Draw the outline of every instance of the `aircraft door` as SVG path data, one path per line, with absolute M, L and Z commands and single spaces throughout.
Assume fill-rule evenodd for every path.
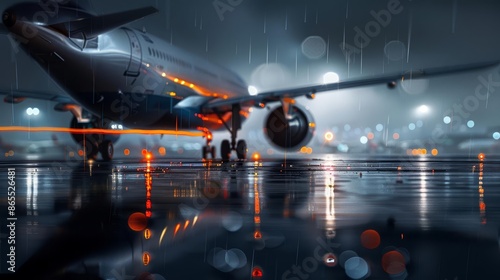
M 124 28 L 124 29 L 127 34 L 128 35 L 131 47 L 131 52 L 130 61 L 127 69 L 124 74 L 125 76 L 138 77 L 140 73 L 140 69 L 142 61 L 142 55 L 141 46 L 136 34 L 131 30 L 130 29 Z

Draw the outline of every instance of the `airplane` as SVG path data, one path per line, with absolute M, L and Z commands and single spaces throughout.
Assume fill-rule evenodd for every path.
M 103 15 L 95 13 L 89 0 L 42 0 L 38 3 L 26 2 L 13 5 L 4 11 L 2 17 L 3 24 L 1 33 L 8 34 L 15 47 L 19 47 L 35 60 L 69 96 L 54 93 L 13 90 L 0 91 L 5 96 L 4 101 L 10 103 L 19 103 L 28 97 L 56 102 L 54 110 L 73 113 L 71 128 L 108 128 L 112 122 L 131 128 L 154 129 L 197 130 L 203 132 L 206 142 L 201 154 L 204 159 L 217 157 L 215 148 L 212 144 L 212 131 L 225 130 L 230 131 L 231 138 L 221 141 L 220 154 L 223 161 L 228 161 L 234 150 L 238 159 L 243 160 L 247 158 L 247 145 L 244 139 L 238 139 L 238 132 L 254 107 L 265 108 L 272 103 L 281 104 L 268 114 L 264 127 L 264 133 L 273 146 L 282 150 L 298 150 L 309 142 L 313 136 L 316 125 L 311 112 L 296 102 L 296 98 L 304 96 L 314 100 L 315 93 L 380 84 L 386 84 L 393 89 L 400 80 L 467 71 L 495 66 L 498 62 L 489 62 L 449 67 L 440 67 L 391 75 L 272 91 L 250 95 L 247 84 L 234 72 L 189 53 L 145 31 L 128 28 L 127 24 L 158 12 L 153 6 Z M 108 161 L 113 158 L 115 138 L 100 134 L 72 134 L 74 140 L 84 148 L 86 157 L 94 159 L 100 154 L 103 160 Z

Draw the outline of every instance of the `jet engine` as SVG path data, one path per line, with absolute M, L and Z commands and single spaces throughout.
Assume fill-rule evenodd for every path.
M 308 110 L 298 105 L 290 105 L 288 114 L 284 114 L 283 106 L 276 107 L 268 116 L 264 125 L 264 133 L 273 145 L 279 148 L 289 150 L 289 149 L 298 150 L 309 142 L 313 137 L 315 129 L 315 123 L 312 116 Z

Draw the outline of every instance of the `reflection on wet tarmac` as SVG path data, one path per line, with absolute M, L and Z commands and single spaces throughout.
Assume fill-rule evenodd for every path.
M 498 234 L 500 223 L 498 162 L 479 159 L 475 161 L 408 161 L 392 160 L 370 161 L 330 159 L 324 160 L 273 162 L 256 160 L 251 162 L 117 162 L 109 164 L 99 162 L 73 163 L 63 168 L 47 163 L 16 164 L 17 176 L 17 279 L 437 279 L 494 279 L 500 276 Z M 6 235 L 2 235 L 2 254 L 6 254 Z M 2 208 L 6 209 L 6 193 L 2 193 Z M 7 179 L 5 167 L 0 174 Z

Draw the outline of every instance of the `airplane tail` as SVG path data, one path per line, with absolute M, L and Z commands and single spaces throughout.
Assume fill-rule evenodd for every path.
M 39 2 L 43 5 L 49 5 L 51 2 L 59 6 L 64 7 L 85 11 L 92 14 L 96 15 L 96 10 L 95 10 L 91 0 L 67 0 L 63 1 L 59 0 L 39 0 Z
M 135 21 L 144 17 L 159 12 L 155 7 L 146 7 L 128 11 L 98 16 L 96 15 L 90 15 L 80 18 L 52 25 L 50 26 L 69 37 L 80 39 L 91 39 L 96 37 L 101 34 L 105 33 L 128 23 Z M 90 3 L 89 1 L 70 1 L 73 2 L 83 2 Z

